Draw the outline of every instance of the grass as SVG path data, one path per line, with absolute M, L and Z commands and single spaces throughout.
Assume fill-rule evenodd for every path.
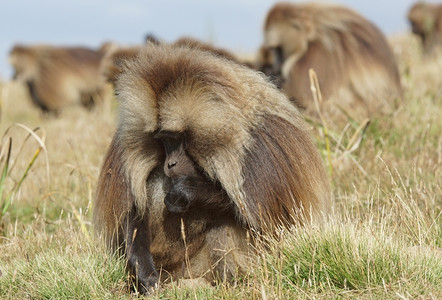
M 218 284 L 213 287 L 168 285 L 151 294 L 152 299 L 429 299 L 442 299 L 442 123 L 440 119 L 442 115 L 442 56 L 430 62 L 420 58 L 416 40 L 408 36 L 399 36 L 391 39 L 398 58 L 403 84 L 405 88 L 404 101 L 394 115 L 372 119 L 369 124 L 357 124 L 325 133 L 321 125 L 312 125 L 313 133 L 332 177 L 335 204 L 333 220 L 317 228 L 297 229 L 282 232 L 279 239 L 269 240 L 267 246 L 253 261 L 253 272 L 230 283 Z M 44 117 L 32 106 L 20 86 L 9 84 L 2 87 L 2 115 L 0 130 L 2 134 L 14 124 L 21 123 L 28 128 L 41 128 L 37 135 L 44 138 L 45 151 L 41 152 L 27 171 L 35 152 L 42 144 L 33 138 L 28 138 L 29 132 L 14 126 L 7 133 L 13 141 L 10 157 L 14 168 L 10 168 L 2 184 L 3 191 L 10 192 L 21 182 L 19 188 L 15 190 L 1 219 L 0 250 L 0 299 L 131 299 L 139 297 L 130 291 L 122 260 L 109 254 L 93 239 L 91 223 L 91 206 L 102 160 L 115 128 L 115 109 L 87 112 L 77 106 L 67 110 L 58 118 Z
M 0 220 L 7 216 L 8 210 L 16 193 L 20 190 L 21 185 L 24 181 L 40 153 L 42 149 L 45 151 L 44 141 L 35 133 L 39 128 L 32 130 L 21 124 L 15 124 L 6 129 L 5 133 L 1 141 L 1 145 L 4 147 L 0 153 L 0 161 L 3 162 L 0 180 Z M 24 141 L 19 152 L 15 158 L 15 162 L 20 159 L 19 155 L 25 147 L 29 137 L 35 138 L 39 145 L 30 160 L 20 179 L 18 180 L 9 192 L 5 192 L 5 182 L 15 165 L 16 164 L 12 164 L 14 159 L 11 156 L 13 140 L 8 134 L 13 127 L 17 127 L 23 129 L 28 132 L 28 136 Z M 49 166 L 47 163 L 47 176 L 49 176 Z M 47 160 L 47 154 L 46 156 L 46 162 Z
M 273 272 L 267 284 L 280 281 L 281 290 L 292 297 L 298 297 L 301 293 L 313 297 L 327 296 L 331 293 L 341 296 L 348 295 L 371 298 L 375 295 L 385 298 L 391 293 L 410 295 L 414 298 L 420 295 L 426 290 L 426 295 L 436 297 L 441 281 L 441 270 L 440 259 L 423 251 L 411 248 L 386 235 L 382 237 L 373 233 L 373 227 L 359 228 L 352 223 L 341 223 L 328 226 L 320 231 L 298 231 L 288 236 L 281 245 L 280 254 L 276 262 L 274 253 L 266 260 L 272 262 L 265 266 Z
M 36 254 L 32 258 L 16 260 L 12 268 L 4 269 L 7 275 L 0 287 L 0 294 L 11 299 L 22 299 L 26 298 L 39 299 L 82 299 L 99 298 L 108 299 L 120 296 L 124 297 L 127 293 L 127 288 L 124 282 L 125 275 L 124 262 L 116 258 L 109 257 L 105 251 L 100 252 L 95 249 L 71 249 L 67 247 L 61 251 L 57 249 L 47 250 Z

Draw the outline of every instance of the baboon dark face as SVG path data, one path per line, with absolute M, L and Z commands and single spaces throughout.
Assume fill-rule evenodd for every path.
M 421 28 L 420 24 L 416 23 L 418 22 L 410 21 L 410 25 L 413 33 L 417 35 L 419 35 L 419 36 L 424 34 L 424 32 Z
M 187 212 L 193 208 L 224 212 L 230 208 L 234 209 L 225 193 L 218 183 L 210 181 L 190 156 L 186 152 L 186 140 L 184 135 L 179 133 L 162 132 L 157 133 L 155 137 L 161 141 L 164 147 L 165 155 L 163 170 L 168 179 L 166 195 L 164 202 L 167 208 L 170 212 L 179 214 Z
M 282 47 L 262 47 L 259 51 L 259 56 L 256 68 L 257 69 L 267 75 L 270 80 L 279 88 L 282 88 L 283 80 L 281 71 L 284 60 L 283 51 Z

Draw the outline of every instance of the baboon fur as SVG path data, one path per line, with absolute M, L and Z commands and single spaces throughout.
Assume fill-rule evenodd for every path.
M 394 110 L 396 101 L 400 99 L 402 93 L 399 74 L 393 53 L 385 37 L 375 25 L 357 13 L 345 7 L 318 3 L 293 4 L 289 3 L 277 3 L 267 14 L 264 26 L 264 42 L 258 55 L 257 68 L 274 77 L 280 77 L 277 81 L 288 95 L 300 106 L 306 109 L 306 113 L 315 115 L 317 109 L 314 102 L 309 75 L 309 69 L 313 69 L 317 75 L 324 102 L 322 107 L 323 113 L 338 120 L 344 111 L 357 120 L 379 113 L 389 113 Z
M 408 13 L 408 19 L 412 28 L 412 32 L 418 36 L 419 36 L 425 54 L 433 54 L 437 51 L 442 50 L 442 3 L 436 4 L 421 2 L 416 2 L 410 9 Z
M 75 104 L 80 104 L 88 108 L 92 108 L 97 102 L 101 102 L 106 93 L 99 71 L 99 67 L 103 54 L 101 51 L 80 47 L 59 47 L 47 45 L 33 45 L 29 46 L 19 45 L 15 45 L 10 52 L 9 60 L 14 69 L 14 79 L 22 82 L 27 85 L 32 102 L 45 112 L 57 113 L 67 106 Z
M 125 247 L 132 238 L 125 225 L 142 221 L 144 228 L 135 226 L 136 231 L 145 233 L 141 241 L 151 253 L 156 266 L 164 274 L 171 274 L 177 278 L 197 277 L 202 276 L 210 281 L 218 276 L 228 278 L 246 270 L 249 251 L 247 237 L 249 231 L 256 234 L 271 234 L 280 227 L 308 223 L 312 220 L 319 220 L 330 204 L 330 190 L 321 157 L 306 128 L 302 117 L 296 107 L 292 105 L 285 95 L 267 80 L 265 76 L 246 67 L 202 49 L 180 45 L 161 44 L 145 46 L 136 58 L 128 61 L 116 84 L 118 98 L 120 102 L 118 126 L 104 162 L 99 180 L 93 216 L 93 221 L 97 230 L 114 250 L 121 246 L 130 261 L 130 250 Z M 221 216 L 215 216 L 204 206 L 191 213 L 175 214 L 167 211 L 164 201 L 167 192 L 166 177 L 163 169 L 164 153 L 162 144 L 154 138 L 154 132 L 176 132 L 186 136 L 186 151 L 210 183 L 219 183 L 232 205 L 232 211 Z M 185 263 L 186 256 L 190 262 L 189 268 Z M 181 233 L 181 218 L 184 226 Z M 137 221 L 130 216 L 135 214 Z
M 232 53 L 225 49 L 217 47 L 209 43 L 201 41 L 197 39 L 190 37 L 182 37 L 174 42 L 174 45 L 179 47 L 182 46 L 199 49 L 199 50 L 211 52 L 216 55 L 233 61 L 239 63 L 241 63 L 237 57 Z
M 105 81 L 115 84 L 117 80 L 123 66 L 124 62 L 130 59 L 133 59 L 137 56 L 143 45 L 133 46 L 120 46 L 115 44 L 111 44 L 106 50 L 104 56 L 100 65 L 100 73 Z
M 107 50 L 104 58 L 101 64 L 101 73 L 106 81 L 113 83 L 117 81 L 119 75 L 123 69 L 124 61 L 135 59 L 137 55 L 143 47 L 150 43 L 158 45 L 166 42 L 155 39 L 153 41 L 150 35 L 146 39 L 146 44 L 134 46 L 123 46 L 113 45 Z M 240 63 L 239 59 L 227 50 L 215 47 L 214 46 L 191 37 L 182 37 L 171 44 L 178 47 L 183 46 L 190 48 L 196 48 L 204 51 L 208 51 L 220 56 Z

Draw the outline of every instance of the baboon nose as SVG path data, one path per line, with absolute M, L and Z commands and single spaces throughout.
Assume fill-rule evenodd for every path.
M 175 161 L 171 162 L 169 162 L 168 165 L 168 169 L 170 169 L 174 167 L 175 165 L 176 167 L 177 162 Z

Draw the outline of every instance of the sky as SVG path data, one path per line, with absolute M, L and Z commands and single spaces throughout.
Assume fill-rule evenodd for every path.
M 127 45 L 133 45 L 142 43 L 146 34 L 151 33 L 166 41 L 173 41 L 183 36 L 191 36 L 238 53 L 254 53 L 262 42 L 262 27 L 266 12 L 278 1 L 266 0 L 165 0 L 161 1 L 145 0 L 26 0 L 0 0 L 0 79 L 6 80 L 10 78 L 12 70 L 8 62 L 8 53 L 15 43 L 28 44 L 43 43 L 64 46 L 75 46 L 98 47 L 104 42 L 112 41 Z M 409 31 L 406 17 L 407 11 L 416 0 L 337 0 L 332 2 L 343 4 L 352 8 L 373 22 L 388 36 Z M 303 2 L 291 0 L 296 3 Z

